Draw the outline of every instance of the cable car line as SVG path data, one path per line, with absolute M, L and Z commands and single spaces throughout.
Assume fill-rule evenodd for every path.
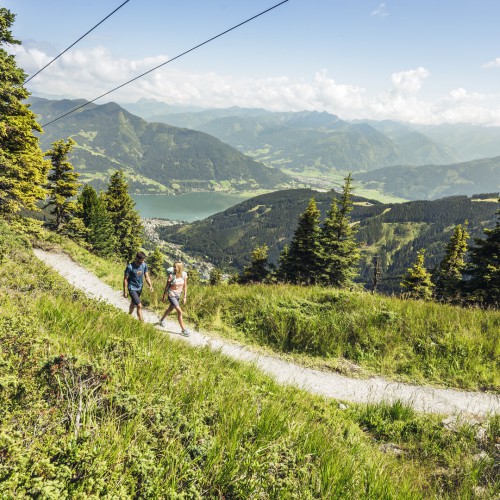
M 46 127 L 76 111 L 77 111 L 101 98 L 106 96 L 154 71 L 199 48 L 224 35 L 261 16 L 280 6 L 289 0 L 284 0 L 263 11 L 228 29 L 187 50 L 141 74 L 89 101 L 42 125 L 42 127 Z

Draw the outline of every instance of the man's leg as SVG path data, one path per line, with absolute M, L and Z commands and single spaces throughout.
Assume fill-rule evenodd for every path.
M 137 315 L 139 320 L 142 321 L 143 321 L 142 309 L 142 305 L 140 302 L 137 306 Z
M 132 314 L 135 307 L 137 307 L 137 314 L 138 318 L 142 321 L 142 312 L 140 308 L 142 307 L 141 301 L 140 298 L 140 292 L 136 291 L 130 290 L 131 303 L 129 309 L 129 313 Z

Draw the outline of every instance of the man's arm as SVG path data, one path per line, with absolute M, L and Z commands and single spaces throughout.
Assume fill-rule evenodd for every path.
M 123 295 L 126 299 L 128 296 L 128 275 L 126 274 L 124 275 L 123 286 Z
M 153 287 L 150 279 L 149 272 L 146 271 L 144 275 L 146 281 L 149 286 L 151 292 L 153 291 Z

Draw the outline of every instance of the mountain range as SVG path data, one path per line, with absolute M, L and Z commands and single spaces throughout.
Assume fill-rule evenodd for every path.
M 43 149 L 49 149 L 52 142 L 61 138 L 72 137 L 77 143 L 70 158 L 84 180 L 99 188 L 105 187 L 110 172 L 118 168 L 125 169 L 132 191 L 139 193 L 176 193 L 213 190 L 227 191 L 272 190 L 300 185 L 328 189 L 340 185 L 346 173 L 351 171 L 359 193 L 379 194 L 379 200 L 388 195 L 408 200 L 435 199 L 443 196 L 466 195 L 500 190 L 500 127 L 451 126 L 418 126 L 388 121 L 361 120 L 348 122 L 326 112 L 273 112 L 262 109 L 232 108 L 203 110 L 169 105 L 150 100 L 141 100 L 136 103 L 123 105 L 150 119 L 138 117 L 115 103 L 100 105 L 92 104 L 47 126 L 41 140 Z M 31 107 L 43 124 L 86 102 L 82 100 L 54 100 L 31 98 Z M 497 153 L 496 157 L 467 159 L 482 152 Z
M 91 104 L 45 127 L 40 139 L 42 148 L 48 150 L 54 141 L 71 137 L 77 143 L 69 157 L 77 171 L 82 174 L 81 180 L 92 184 L 97 188 L 104 188 L 111 173 L 118 168 L 126 172 L 131 190 L 140 193 L 167 193 L 193 191 L 274 189 L 278 186 L 292 185 L 291 179 L 279 170 L 258 162 L 208 134 L 197 131 L 184 129 L 160 123 L 149 123 L 127 111 L 114 102 L 101 105 Z M 38 98 L 30 98 L 31 109 L 42 124 L 50 121 L 85 103 L 83 100 L 64 100 L 56 101 Z
M 437 144 L 423 134 L 408 127 L 399 125 L 397 130 L 390 134 L 369 123 L 350 123 L 341 119 L 335 115 L 324 112 L 272 112 L 260 109 L 232 108 L 179 113 L 159 114 L 149 117 L 149 120 L 160 121 L 172 125 L 194 129 L 208 133 L 256 159 L 265 163 L 294 171 L 316 170 L 327 173 L 333 170 L 346 171 L 365 171 L 393 165 L 415 165 L 433 163 L 442 164 L 451 162 L 457 159 L 449 148 Z

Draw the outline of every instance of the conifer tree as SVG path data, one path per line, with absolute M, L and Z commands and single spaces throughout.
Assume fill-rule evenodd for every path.
M 280 275 L 284 276 L 286 281 L 293 283 L 306 284 L 312 284 L 316 283 L 321 264 L 322 253 L 320 238 L 321 235 L 319 226 L 320 212 L 318 209 L 314 198 L 311 198 L 305 212 L 299 216 L 298 224 L 287 252 L 286 259 L 281 259 L 281 265 L 285 267 L 279 271 Z
M 151 252 L 147 259 L 149 271 L 152 276 L 156 278 L 166 278 L 165 271 L 165 266 L 164 268 L 165 259 L 164 255 L 163 255 L 159 246 L 157 246 L 152 253 Z
M 128 185 L 125 180 L 123 171 L 119 170 L 111 176 L 109 186 L 106 192 L 105 197 L 108 212 L 110 215 L 115 231 L 117 246 L 117 251 L 125 260 L 131 260 L 143 243 L 143 227 L 138 213 L 134 208 L 135 204 L 128 192 Z
M 403 294 L 409 298 L 415 299 L 432 300 L 433 292 L 434 285 L 431 280 L 431 275 L 425 267 L 424 265 L 425 255 L 425 250 L 423 249 L 418 252 L 415 264 L 410 268 L 408 270 L 401 283 L 401 287 L 407 291 Z
M 470 261 L 467 267 L 465 274 L 468 279 L 466 283 L 466 288 L 472 299 L 486 305 L 496 307 L 500 307 L 500 209 L 496 213 L 499 218 L 496 223 L 495 228 L 483 230 L 487 238 L 474 238 L 475 246 L 470 248 Z
M 98 201 L 98 197 L 97 193 L 91 185 L 87 184 L 83 188 L 81 193 L 78 199 L 78 215 L 83 221 L 86 227 L 89 227 L 91 221 L 91 217 L 92 211 Z
M 7 8 L 0 8 L 0 152 L 0 216 L 8 217 L 16 213 L 22 208 L 37 210 L 36 202 L 45 199 L 46 194 L 45 187 L 47 174 L 49 167 L 49 162 L 44 159 L 38 140 L 34 133 L 43 131 L 36 120 L 35 114 L 29 110 L 29 106 L 23 103 L 30 95 L 23 85 L 27 75 L 17 66 L 14 56 L 10 55 L 1 47 L 7 44 L 12 45 L 20 45 L 19 41 L 14 38 L 10 29 L 16 17 Z
M 256 246 L 251 254 L 251 261 L 250 265 L 244 268 L 243 273 L 239 276 L 238 281 L 241 284 L 265 282 L 270 273 L 269 269 L 268 254 L 269 250 L 268 245 L 264 244 L 261 246 Z
M 213 286 L 221 285 L 222 281 L 222 274 L 219 268 L 213 267 L 210 272 L 209 277 L 209 284 Z
M 101 194 L 97 199 L 96 203 L 92 206 L 89 218 L 88 235 L 88 241 L 92 247 L 92 251 L 101 256 L 110 256 L 115 252 L 116 244 L 115 232 L 114 227 L 106 206 L 107 201 L 103 195 Z
M 201 282 L 201 277 L 200 273 L 198 269 L 194 267 L 190 267 L 188 271 L 188 275 L 189 283 L 192 284 L 200 284 Z
M 375 293 L 379 284 L 382 273 L 380 258 L 378 255 L 374 256 L 374 257 L 372 261 L 374 270 L 373 279 L 371 289 L 371 293 Z
M 275 276 L 278 281 L 283 282 L 291 282 L 288 275 L 289 261 L 289 249 L 288 245 L 285 245 L 282 250 L 280 254 L 278 259 L 277 268 L 275 272 Z
M 78 191 L 79 184 L 77 181 L 79 174 L 75 172 L 73 166 L 67 159 L 68 154 L 75 143 L 71 138 L 66 143 L 62 140 L 54 142 L 51 149 L 44 155 L 50 157 L 52 166 L 48 176 L 48 199 L 47 206 L 53 206 L 52 213 L 55 217 L 54 228 L 59 231 L 61 225 L 68 221 L 74 213 L 76 209 L 76 203 L 73 199 Z
M 451 300 L 459 297 L 463 273 L 465 266 L 465 256 L 467 249 L 467 243 L 469 236 L 467 229 L 467 222 L 463 225 L 456 226 L 448 244 L 446 246 L 446 250 L 445 255 L 439 266 L 436 282 L 435 295 L 438 300 Z
M 349 216 L 353 206 L 352 195 L 351 173 L 346 177 L 340 199 L 333 198 L 331 207 L 325 219 L 321 232 L 322 259 L 321 282 L 332 286 L 343 287 L 350 285 L 358 272 L 358 264 L 360 257 L 358 244 L 355 238 L 355 231 Z

